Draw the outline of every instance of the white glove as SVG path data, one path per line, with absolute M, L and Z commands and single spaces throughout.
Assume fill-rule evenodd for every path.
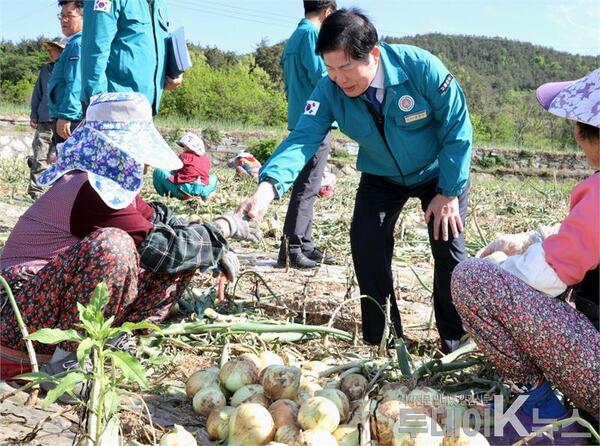
M 500 236 L 495 240 L 479 251 L 475 256 L 479 258 L 484 258 L 499 251 L 509 256 L 521 254 L 531 245 L 542 241 L 542 236 L 536 231 L 529 231 L 517 234 L 504 234 Z

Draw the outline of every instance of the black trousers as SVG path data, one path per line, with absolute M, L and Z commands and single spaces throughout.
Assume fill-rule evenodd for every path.
M 357 192 L 350 234 L 353 262 L 361 294 L 370 296 L 384 306 L 386 297 L 390 296 L 392 322 L 397 335 L 402 337 L 402 327 L 399 313 L 395 298 L 391 265 L 394 246 L 394 228 L 401 211 L 409 198 L 413 197 L 418 198 L 424 212 L 436 194 L 438 179 L 413 187 L 400 186 L 376 175 L 362 174 Z M 434 260 L 433 301 L 437 327 L 442 343 L 442 351 L 449 352 L 456 348 L 461 337 L 465 334 L 461 320 L 452 302 L 450 287 L 451 274 L 455 266 L 466 257 L 463 233 L 456 240 L 449 233 L 449 241 L 433 240 L 433 217 L 429 224 L 429 239 Z M 365 342 L 375 344 L 381 341 L 385 321 L 384 316 L 377 306 L 371 301 L 364 298 L 361 302 L 363 338 Z M 459 198 L 460 215 L 464 225 L 467 210 L 469 188 Z
M 314 250 L 314 241 L 312 237 L 312 228 L 314 212 L 314 205 L 319 193 L 331 146 L 331 133 L 328 133 L 321 144 L 317 151 L 305 166 L 295 181 L 292 189 L 283 229 L 288 242 L 288 248 L 290 252 L 310 251 Z

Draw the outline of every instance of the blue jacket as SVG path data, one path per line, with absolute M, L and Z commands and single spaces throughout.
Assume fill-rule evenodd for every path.
M 48 85 L 48 106 L 50 119 L 55 120 L 60 118 L 71 121 L 77 121 L 82 119 L 82 108 L 80 100 L 81 84 L 81 62 L 80 58 L 81 50 L 81 33 L 77 33 L 69 38 L 67 44 L 59 57 L 55 63 Z
M 261 181 L 267 180 L 272 183 L 279 197 L 288 190 L 303 167 L 314 154 L 334 120 L 338 122 L 340 130 L 359 144 L 357 167 L 359 171 L 384 177 L 398 184 L 413 186 L 438 178 L 438 187 L 441 193 L 448 196 L 459 196 L 464 190 L 468 182 L 472 144 L 472 130 L 465 98 L 461 88 L 438 58 L 419 48 L 406 45 L 389 45 L 381 42 L 381 62 L 385 78 L 385 96 L 383 104 L 385 142 L 379 132 L 369 111 L 365 97 L 349 98 L 328 76 L 320 80 L 307 103 L 307 108 L 294 129 L 262 167 L 259 177 Z
M 328 73 L 321 57 L 315 53 L 316 42 L 318 37 L 318 30 L 310 20 L 302 19 L 286 44 L 280 60 L 282 68 L 286 94 L 288 102 L 288 129 L 293 130 L 299 118 L 303 113 L 306 102 L 319 80 Z
M 166 75 L 166 46 L 168 38 L 168 22 L 167 9 L 164 0 L 152 0 L 152 11 L 147 0 L 113 0 L 111 5 L 103 10 L 95 10 L 98 1 L 84 1 L 84 25 L 82 47 L 85 57 L 82 64 L 82 84 L 81 101 L 89 105 L 91 96 L 106 92 L 134 91 L 144 94 L 152 106 L 154 113 L 158 112 Z
M 30 105 L 31 112 L 29 118 L 34 119 L 38 122 L 50 122 L 50 118 L 48 106 L 48 98 L 47 89 L 49 80 L 53 71 L 54 63 L 50 63 L 45 65 L 41 68 L 33 90 Z

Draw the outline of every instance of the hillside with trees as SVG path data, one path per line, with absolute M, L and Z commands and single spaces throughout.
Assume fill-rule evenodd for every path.
M 415 45 L 430 51 L 441 59 L 454 74 L 466 93 L 475 130 L 476 143 L 505 145 L 521 147 L 562 149 L 568 147 L 571 141 L 568 124 L 550 117 L 537 106 L 533 93 L 534 89 L 543 82 L 578 78 L 600 66 L 600 57 L 574 55 L 527 43 L 497 38 L 427 34 L 403 38 L 383 37 L 387 42 Z M 271 45 L 263 39 L 252 53 L 240 55 L 215 48 L 190 44 L 194 65 L 187 74 L 182 89 L 166 92 L 160 113 L 209 120 L 228 121 L 269 126 L 286 126 L 286 108 L 279 61 L 284 42 Z M 43 37 L 16 42 L 0 41 L 0 99 L 4 102 L 27 103 L 39 69 L 46 61 L 46 54 L 41 48 Z

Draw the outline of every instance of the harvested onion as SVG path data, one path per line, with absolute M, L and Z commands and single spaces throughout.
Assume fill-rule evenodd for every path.
M 192 374 L 188 379 L 186 385 L 186 392 L 187 396 L 192 397 L 200 390 L 207 387 L 211 385 L 219 382 L 219 370 L 215 367 L 207 369 L 198 371 Z
M 279 442 L 292 445 L 296 443 L 300 434 L 300 429 L 294 424 L 289 424 L 287 425 L 280 426 L 277 430 L 275 434 L 275 440 Z
M 458 436 L 448 436 L 444 437 L 442 442 L 442 446 L 489 446 L 489 443 L 485 437 L 480 433 L 470 428 L 460 428 Z
M 382 387 L 379 393 L 382 397 L 382 401 L 391 400 L 396 400 L 404 402 L 406 401 L 406 397 L 409 392 L 409 388 L 405 385 L 401 383 L 397 382 L 393 382 L 387 384 Z
M 326 398 L 317 396 L 310 398 L 303 404 L 301 406 L 298 413 L 298 422 L 303 429 L 324 429 L 332 433 L 338 426 L 340 422 L 340 417 L 338 409 L 333 402 Z
M 259 359 L 260 363 L 259 372 L 271 365 L 284 365 L 283 359 L 278 355 L 270 351 L 264 351 L 259 354 Z
M 197 443 L 193 435 L 183 428 L 182 426 L 175 424 L 173 430 L 164 435 L 161 439 L 159 446 L 197 446 Z
M 295 399 L 297 395 L 300 382 L 300 369 L 296 367 L 285 366 L 281 365 L 271 365 L 263 371 L 261 383 L 264 389 L 266 396 L 272 400 L 287 399 Z
M 338 446 L 335 437 L 331 433 L 326 430 L 322 429 L 309 429 L 301 432 L 295 446 Z
M 219 374 L 219 378 L 224 387 L 229 391 L 234 392 L 246 385 L 251 384 L 256 384 L 258 381 L 258 370 L 255 364 L 250 361 L 241 359 L 234 359 L 225 363 L 221 369 Z
M 262 386 L 258 384 L 249 384 L 238 389 L 230 399 L 230 406 L 236 407 L 244 403 L 254 403 L 263 405 L 264 407 L 268 407 L 270 403 L 269 399 L 264 395 L 264 390 Z
M 360 374 L 350 374 L 342 379 L 340 388 L 346 395 L 350 401 L 358 400 L 363 398 L 366 393 L 368 382 L 364 376 Z
M 359 446 L 359 442 L 360 438 L 358 428 L 354 426 L 344 425 L 340 425 L 334 432 L 333 434 L 339 446 Z
M 275 426 L 272 418 L 267 409 L 258 404 L 249 403 L 245 403 L 236 408 L 232 414 L 229 421 L 229 429 L 228 446 L 261 446 L 267 443 L 273 439 L 275 432 Z
M 296 400 L 300 406 L 310 398 L 314 397 L 316 392 L 323 388 L 316 382 L 306 378 L 307 377 L 303 376 L 300 381 L 300 383 L 296 399 Z
M 273 418 L 275 425 L 278 428 L 284 425 L 292 425 L 296 424 L 297 417 L 299 408 L 297 404 L 293 401 L 288 399 L 280 399 L 271 404 L 268 409 L 270 414 Z
M 350 405 L 349 401 L 347 397 L 341 390 L 331 388 L 325 389 L 317 390 L 314 395 L 324 397 L 332 401 L 336 406 L 340 415 L 341 422 L 347 421 L 349 414 L 350 409 Z
M 206 424 L 206 428 L 210 439 L 214 440 L 223 441 L 227 439 L 228 435 L 229 419 L 235 408 L 230 406 L 223 406 L 225 407 L 213 409 L 208 416 Z
M 216 384 L 199 391 L 194 397 L 192 403 L 194 411 L 202 416 L 207 417 L 213 409 L 224 407 L 226 404 L 226 399 L 220 388 Z
M 393 429 L 393 446 L 440 446 L 443 438 L 440 426 L 428 416 L 423 414 L 418 417 L 402 418 L 395 423 Z

